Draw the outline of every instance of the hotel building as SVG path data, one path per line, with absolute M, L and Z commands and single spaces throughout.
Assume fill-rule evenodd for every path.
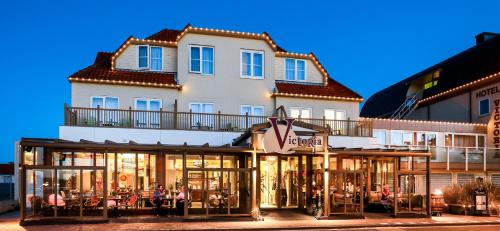
M 441 186 L 432 182 L 431 166 L 439 170 L 439 174 L 450 174 L 454 183 L 453 171 L 470 171 L 483 166 L 485 170 L 494 165 L 485 146 L 486 125 L 445 122 L 429 122 L 359 118 L 361 96 L 333 79 L 313 53 L 303 54 L 289 52 L 282 48 L 266 33 L 253 33 L 201 28 L 188 25 L 181 30 L 165 29 L 144 39 L 129 37 L 113 52 L 98 52 L 93 64 L 68 77 L 71 87 L 71 105 L 64 105 L 64 124 L 59 129 L 59 137 L 54 139 L 24 138 L 16 145 L 20 187 L 21 220 L 25 222 L 42 219 L 105 219 L 117 215 L 150 214 L 154 211 L 153 192 L 160 183 L 167 189 L 164 207 L 184 216 L 251 216 L 258 218 L 262 209 L 299 209 L 319 217 L 347 215 L 363 216 L 364 211 L 383 211 L 397 216 L 404 214 L 430 215 L 430 190 Z M 460 142 L 471 142 L 473 136 L 475 149 L 463 149 Z M 186 201 L 181 208 L 177 201 L 184 188 Z M 474 156 L 482 150 L 483 163 Z M 466 151 L 464 160 L 462 152 L 454 152 L 455 148 Z

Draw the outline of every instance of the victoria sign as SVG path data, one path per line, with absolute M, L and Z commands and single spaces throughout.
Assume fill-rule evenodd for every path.
M 299 147 L 312 147 L 319 146 L 323 145 L 323 141 L 321 138 L 314 136 L 308 138 L 304 138 L 297 136 L 293 130 L 293 122 L 296 120 L 292 118 L 285 118 L 285 125 L 278 123 L 278 117 L 269 117 L 268 119 L 271 126 L 265 133 L 263 139 L 263 145 L 265 152 L 269 153 L 274 152 L 274 153 L 289 154 L 295 152 L 291 149 Z

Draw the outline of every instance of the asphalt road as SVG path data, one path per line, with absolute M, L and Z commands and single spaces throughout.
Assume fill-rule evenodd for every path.
M 347 230 L 368 231 L 432 231 L 436 230 L 443 231 L 474 231 L 478 230 L 483 231 L 500 231 L 500 225 L 479 225 L 477 226 L 435 226 L 413 227 L 395 227 L 373 228 L 350 229 L 313 229 L 314 231 L 327 230 L 331 231 L 336 230 L 349 231 Z

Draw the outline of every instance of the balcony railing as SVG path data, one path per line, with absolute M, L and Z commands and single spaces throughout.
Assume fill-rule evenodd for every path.
M 484 171 L 495 171 L 500 169 L 500 149 L 496 148 L 480 147 L 451 147 L 407 146 L 398 146 L 388 145 L 385 147 L 398 149 L 399 148 L 415 150 L 427 150 L 432 153 L 431 162 L 433 169 L 440 169 L 450 171 L 471 171 L 475 170 Z
M 191 112 L 163 111 L 150 111 L 126 109 L 109 109 L 93 108 L 71 107 L 65 107 L 64 126 L 99 127 L 130 128 L 151 129 L 190 130 L 225 131 L 240 132 L 245 131 L 253 125 L 267 122 L 267 116 L 240 115 L 224 114 L 220 112 L 216 113 L 199 113 Z M 331 135 L 344 136 L 357 136 L 372 137 L 372 123 L 367 121 L 339 120 L 300 118 L 296 120 L 308 123 L 329 128 Z

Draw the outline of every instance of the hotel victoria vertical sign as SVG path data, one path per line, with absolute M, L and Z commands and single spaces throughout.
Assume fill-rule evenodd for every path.
M 285 118 L 285 124 L 280 124 L 277 117 L 269 117 L 268 119 L 271 126 L 264 134 L 262 141 L 263 147 L 265 152 L 269 153 L 273 152 L 283 154 L 290 154 L 295 152 L 291 149 L 302 147 L 303 148 L 312 148 L 323 145 L 323 138 L 321 137 L 313 136 L 306 138 L 301 137 L 296 135 L 293 129 L 293 124 L 296 119 L 290 118 Z
M 488 146 L 496 148 L 500 148 L 500 99 L 494 99 L 493 104 L 493 110 L 490 119 L 488 123 L 487 131 L 488 135 Z M 494 154 L 495 159 L 500 157 L 500 152 L 497 150 L 495 150 L 495 156 Z

